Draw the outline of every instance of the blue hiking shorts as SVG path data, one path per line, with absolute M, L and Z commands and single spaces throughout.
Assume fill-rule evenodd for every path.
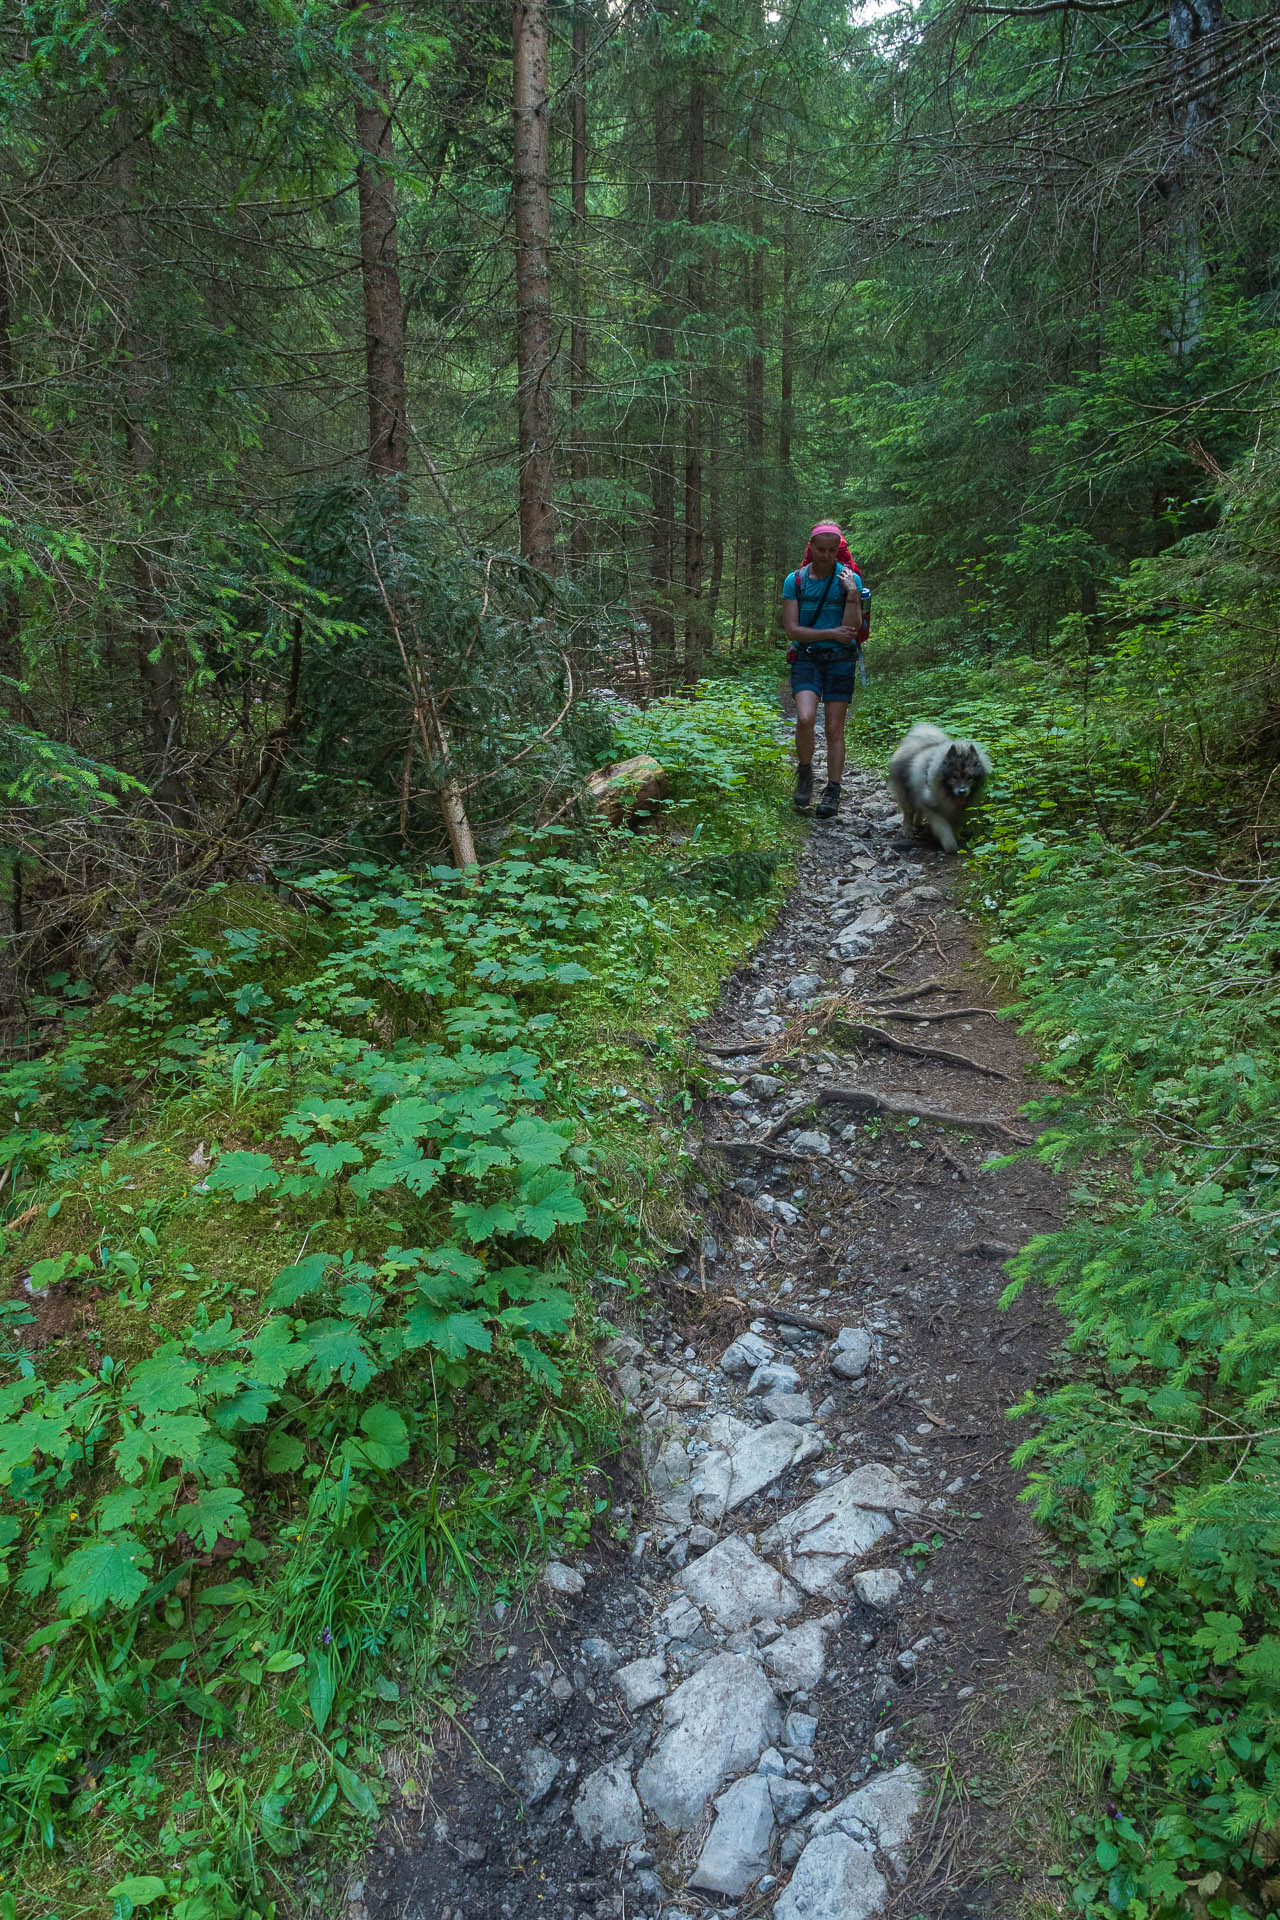
M 822 660 L 802 651 L 790 668 L 790 689 L 793 694 L 803 690 L 814 691 L 822 702 L 834 704 L 852 702 L 855 692 L 856 657 L 853 649 L 842 650 L 842 657 L 830 660 Z

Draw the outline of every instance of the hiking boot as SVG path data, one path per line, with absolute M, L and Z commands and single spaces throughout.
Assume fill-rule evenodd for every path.
M 837 814 L 841 799 L 841 785 L 837 782 L 828 782 L 823 791 L 816 812 L 816 817 L 820 819 L 829 819 Z
M 797 766 L 796 784 L 794 795 L 794 804 L 797 810 L 804 811 L 811 805 L 813 797 L 813 772 L 811 762 Z

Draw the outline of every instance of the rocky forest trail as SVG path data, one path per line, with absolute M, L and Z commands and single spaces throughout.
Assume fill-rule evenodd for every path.
M 1049 1701 L 1048 1618 L 1021 1603 L 1041 1549 L 1007 1459 L 1018 1437 L 1005 1412 L 1045 1369 L 1061 1324 L 1042 1294 L 998 1311 L 1007 1254 L 1058 1218 L 1060 1191 L 1038 1164 L 993 1165 L 1024 1131 L 1025 1051 L 997 1004 L 949 891 L 956 869 L 929 848 L 903 849 L 900 820 L 877 776 L 854 774 L 838 820 L 813 826 L 790 903 L 699 1039 L 708 1060 L 734 1085 L 705 1107 L 701 1153 L 727 1168 L 702 1244 L 601 1356 L 635 1417 L 645 1471 L 614 1482 L 615 1517 L 630 1520 L 624 1546 L 601 1537 L 575 1564 L 552 1563 L 525 1608 L 493 1621 L 460 1690 L 470 1705 L 400 1791 L 371 1855 L 346 1890 L 346 1920 L 664 1920 L 691 1913 L 821 1920 L 1012 1914 L 1018 1893 L 998 1863 L 1018 1853 L 1005 1810 L 960 1809 L 950 1789 L 981 1761 L 987 1736 Z

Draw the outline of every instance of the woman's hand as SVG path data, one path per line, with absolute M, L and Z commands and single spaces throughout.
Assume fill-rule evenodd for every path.
M 825 631 L 820 637 L 833 639 L 847 644 L 859 641 L 863 631 L 861 623 L 857 626 L 847 624 Z

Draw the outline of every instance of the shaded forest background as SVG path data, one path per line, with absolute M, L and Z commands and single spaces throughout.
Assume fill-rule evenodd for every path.
M 611 739 L 593 686 L 640 694 L 695 682 L 711 656 L 771 638 L 778 579 L 817 513 L 840 513 L 886 609 L 923 658 L 1051 652 L 1084 678 L 1121 659 L 1141 701 L 1191 700 L 1175 728 L 1149 710 L 1154 763 L 1253 764 L 1263 787 L 1276 752 L 1277 299 L 1274 12 L 1215 0 L 1042 0 L 1022 5 L 928 4 L 873 16 L 824 4 L 517 5 L 147 4 L 124 8 L 38 0 L 6 9 L 0 89 L 0 667 L 7 993 L 54 963 L 112 975 L 148 915 L 217 876 L 274 871 L 322 850 L 484 854 L 510 821 L 558 818 Z

